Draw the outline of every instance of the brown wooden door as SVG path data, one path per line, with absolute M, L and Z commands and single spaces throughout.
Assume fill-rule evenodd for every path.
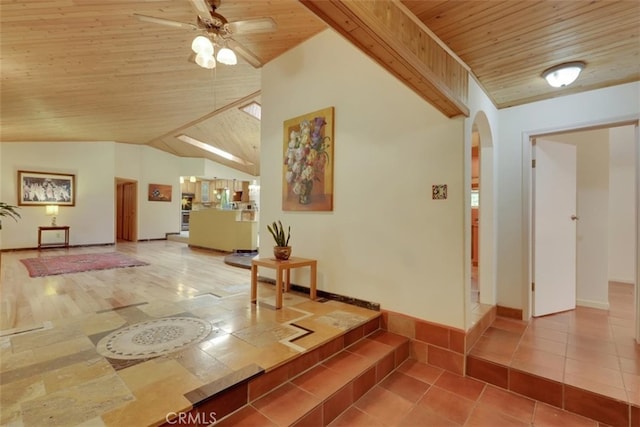
M 136 223 L 137 199 L 137 182 L 121 181 L 117 183 L 116 198 L 116 240 L 136 241 L 137 237 Z
M 123 211 L 122 234 L 122 240 L 133 241 L 136 239 L 135 232 L 135 220 L 136 212 L 135 208 L 136 204 L 136 184 L 131 182 L 123 184 Z

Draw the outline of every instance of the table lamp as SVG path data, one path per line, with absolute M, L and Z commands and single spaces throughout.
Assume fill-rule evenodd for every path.
M 52 219 L 51 226 L 56 226 L 56 217 L 58 214 L 59 210 L 58 205 L 47 205 L 46 208 L 46 215 L 51 216 L 52 216 Z

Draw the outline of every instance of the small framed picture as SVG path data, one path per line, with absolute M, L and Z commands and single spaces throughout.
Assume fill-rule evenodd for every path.
M 172 198 L 172 185 L 153 184 L 149 184 L 148 201 L 159 201 L 170 202 Z

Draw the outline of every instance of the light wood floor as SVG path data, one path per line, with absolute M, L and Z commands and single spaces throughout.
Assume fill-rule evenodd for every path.
M 163 301 L 174 302 L 196 295 L 209 292 L 217 293 L 224 292 L 233 293 L 235 286 L 250 283 L 250 271 L 227 265 L 223 261 L 225 253 L 191 249 L 181 243 L 165 241 L 139 243 L 119 243 L 113 246 L 5 252 L 1 253 L 0 288 L 1 302 L 0 311 L 0 330 L 15 329 L 25 329 L 41 326 L 44 321 L 52 321 L 113 308 L 145 302 Z M 35 278 L 30 278 L 26 269 L 19 260 L 23 258 L 99 252 L 111 252 L 115 250 L 125 253 L 152 264 L 153 268 L 127 268 Z

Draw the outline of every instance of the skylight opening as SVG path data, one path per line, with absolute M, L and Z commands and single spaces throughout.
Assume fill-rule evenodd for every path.
M 184 134 L 182 134 L 177 136 L 177 139 L 194 146 L 234 162 L 244 165 L 254 165 L 250 162 L 248 162 L 225 151 L 196 139 Z
M 253 102 L 238 108 L 241 110 L 250 115 L 258 120 L 261 120 L 261 105 L 254 101 L 251 101 Z

